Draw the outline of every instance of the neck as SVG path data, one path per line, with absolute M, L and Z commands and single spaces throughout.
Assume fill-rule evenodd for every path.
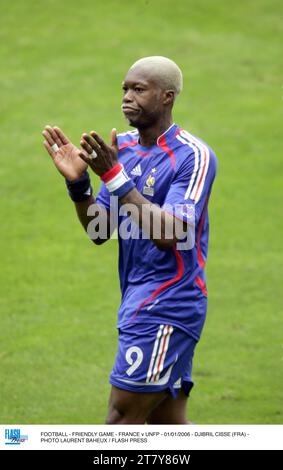
M 156 145 L 158 137 L 166 131 L 172 124 L 173 122 L 171 114 L 170 116 L 164 117 L 162 118 L 152 126 L 145 128 L 138 129 L 139 131 L 140 138 L 139 139 L 141 145 L 147 147 L 145 146 L 149 146 Z

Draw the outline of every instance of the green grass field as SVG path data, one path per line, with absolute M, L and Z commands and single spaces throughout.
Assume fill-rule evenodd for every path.
M 148 55 L 165 55 L 176 61 L 184 72 L 184 90 L 176 105 L 175 121 L 208 142 L 216 151 L 219 161 L 219 170 L 210 205 L 211 236 L 208 266 L 209 311 L 206 326 L 195 356 L 194 378 L 196 383 L 190 402 L 189 416 L 192 421 L 200 423 L 283 423 L 282 208 L 282 94 L 282 2 L 278 0 L 248 0 L 231 3 L 224 0 L 179 0 L 95 1 L 16 0 L 1 3 L 0 35 L 1 209 L 0 423 L 104 423 L 110 387 L 108 380 L 117 349 L 116 316 L 120 297 L 117 270 L 117 242 L 113 240 L 100 247 L 94 246 L 87 238 L 77 220 L 62 180 L 42 146 L 41 128 L 46 124 L 58 125 L 78 144 L 81 132 L 95 129 L 107 139 L 112 126 L 121 131 L 128 129 L 120 110 L 121 82 L 128 67 L 138 58 Z M 92 178 L 97 189 L 99 180 Z

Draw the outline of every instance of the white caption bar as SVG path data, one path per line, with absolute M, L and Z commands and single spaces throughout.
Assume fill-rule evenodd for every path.
M 169 450 L 272 450 L 283 449 L 283 425 L 200 425 L 148 426 L 72 425 L 8 425 L 0 425 L 0 449 L 10 450 L 15 449 L 48 450 L 61 449 L 80 450 L 84 449 L 93 450 L 148 450 L 152 449 Z

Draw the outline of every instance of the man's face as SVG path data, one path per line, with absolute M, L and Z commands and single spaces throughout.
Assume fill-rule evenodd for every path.
M 136 69 L 134 69 L 128 72 L 122 85 L 124 94 L 122 104 L 122 109 L 124 114 L 130 125 L 141 129 L 153 125 L 164 111 L 164 91 L 152 80 L 143 72 Z

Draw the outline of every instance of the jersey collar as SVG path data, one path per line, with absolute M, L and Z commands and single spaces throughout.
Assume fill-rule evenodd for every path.
M 175 137 L 179 128 L 174 122 L 165 132 L 158 137 L 157 142 L 157 146 L 162 146 L 162 144 L 166 141 L 167 144 L 169 144 Z
M 147 147 L 143 147 L 138 141 L 137 143 L 137 147 L 141 150 L 146 151 L 149 153 L 148 154 L 154 151 L 156 152 L 156 150 L 164 147 L 164 143 L 166 143 L 166 145 L 170 144 L 174 139 L 180 129 L 179 126 L 174 123 L 168 128 L 168 129 L 157 138 L 157 142 L 156 145 L 149 146 Z

